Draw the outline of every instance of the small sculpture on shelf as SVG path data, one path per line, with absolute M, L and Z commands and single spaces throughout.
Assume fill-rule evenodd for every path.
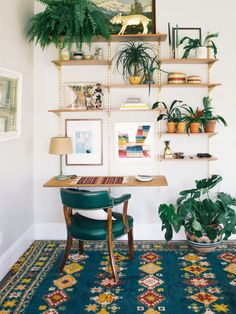
M 175 159 L 184 159 L 184 153 L 182 152 L 175 152 L 173 155 Z
M 97 48 L 94 54 L 94 60 L 103 60 L 103 53 L 102 48 Z
M 164 144 L 165 142 L 164 155 L 164 159 L 172 159 L 173 157 L 172 153 L 171 152 L 170 146 L 168 145 L 170 145 L 170 141 L 165 141 Z

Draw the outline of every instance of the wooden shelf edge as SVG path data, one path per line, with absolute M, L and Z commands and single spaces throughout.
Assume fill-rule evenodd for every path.
M 161 132 L 159 133 L 160 137 L 165 136 L 176 136 L 174 135 L 181 136 L 205 136 L 212 137 L 217 135 L 219 133 L 204 133 L 206 132 L 198 133 L 189 133 L 189 135 L 186 131 L 186 133 L 177 133 L 177 132 L 175 133 Z
M 171 84 L 165 83 L 163 84 L 151 84 L 151 88 L 213 88 L 223 85 L 220 83 L 214 83 L 210 84 L 206 83 L 198 84 Z M 112 84 L 111 86 L 107 86 L 107 88 L 149 88 L 149 85 L 147 84 Z
M 60 60 L 53 60 L 52 63 L 53 63 L 57 66 L 83 66 L 81 65 L 88 66 L 108 66 L 109 64 L 110 63 L 106 60 L 70 60 L 66 61 Z
M 223 85 L 220 83 L 208 83 L 192 84 L 171 84 L 165 83 L 167 84 L 161 84 L 161 87 L 166 88 L 213 88 Z
M 191 59 L 170 59 L 166 58 L 164 59 L 160 59 L 160 62 L 163 64 L 212 64 L 219 61 L 219 59 L 212 59 L 214 58 L 208 59 L 199 59 L 195 58 Z
M 150 112 L 155 113 L 166 112 L 166 110 L 164 109 L 138 109 L 126 110 L 114 109 L 92 110 L 86 110 L 72 109 L 74 110 L 66 109 L 51 109 L 47 112 L 53 113 L 60 116 L 61 113 L 97 113 L 102 112 L 111 113 L 115 113 L 120 112 L 124 113 L 128 111 L 131 112 Z
M 167 34 L 158 33 L 156 34 L 146 34 L 148 35 L 140 34 L 133 34 L 115 35 L 111 35 L 110 40 L 112 42 L 119 42 L 132 41 L 157 42 L 155 41 L 161 42 L 165 41 L 167 37 Z M 96 42 L 106 42 L 106 40 L 104 38 L 100 37 L 95 37 L 93 41 Z
M 172 158 L 170 159 L 166 159 L 162 156 L 159 156 L 159 160 L 162 161 L 182 161 L 180 162 L 189 161 L 209 161 L 209 162 L 218 160 L 217 158 L 213 156 L 214 157 L 208 158 L 199 158 L 195 156 L 185 156 L 185 158 L 183 159 Z
M 72 60 L 74 59 L 66 61 L 62 60 L 52 60 L 52 64 L 53 63 L 58 66 L 77 66 L 75 65 L 82 66 L 80 65 L 102 66 L 102 65 L 107 66 L 110 64 L 108 60 L 93 60 L 95 59 L 89 60 L 83 60 L 85 59 L 79 60 Z M 159 61 L 163 64 L 212 64 L 218 61 L 218 59 L 162 59 Z

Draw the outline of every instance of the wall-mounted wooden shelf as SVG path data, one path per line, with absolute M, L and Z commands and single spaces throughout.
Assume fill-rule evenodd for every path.
M 108 66 L 109 64 L 110 63 L 106 60 L 86 60 L 82 59 L 84 60 L 70 60 L 66 61 L 60 60 L 53 60 L 52 63 L 56 64 L 54 65 L 67 66 L 79 66 L 84 65 L 88 66 L 89 65 L 93 66 L 100 65 Z M 159 61 L 163 64 L 212 64 L 218 61 L 218 59 L 162 59 Z
M 150 112 L 159 114 L 161 112 L 166 112 L 166 110 L 164 109 L 137 109 L 127 110 L 113 109 L 107 110 L 109 109 L 97 110 L 90 110 L 72 109 L 51 109 L 47 112 L 53 113 L 59 116 L 63 113 L 98 113 L 102 112 L 109 113 L 115 113 L 120 112 L 124 113 L 131 112 Z
M 151 42 L 163 42 L 166 40 L 167 36 L 167 34 L 158 33 L 156 34 L 146 34 L 148 35 L 140 34 L 133 34 L 115 35 L 111 35 L 109 39 L 107 40 L 101 36 L 97 36 L 93 37 L 93 42 L 127 42 L 132 41 Z M 61 41 L 63 41 L 63 36 L 61 36 Z
M 191 59 L 162 59 L 159 61 L 163 64 L 212 64 L 218 61 L 218 59 L 202 59 L 195 58 Z
M 162 41 L 162 42 L 166 40 L 167 36 L 166 34 L 156 33 L 158 34 L 149 34 L 145 35 L 141 34 L 133 34 L 115 35 L 111 35 L 110 40 L 112 42 L 123 42 L 134 41 L 151 42 L 155 42 Z M 95 37 L 93 41 L 96 42 L 105 42 L 107 41 L 103 38 L 101 37 Z
M 206 83 L 203 83 L 199 84 L 161 84 L 161 87 L 166 88 L 211 88 L 211 89 L 222 85 L 223 84 L 217 83 L 212 83 L 210 84 Z
M 204 133 L 206 132 L 200 133 L 175 133 L 161 132 L 159 133 L 160 137 L 165 136 L 191 136 L 189 137 L 194 136 L 205 136 L 212 137 L 218 134 L 216 133 Z
M 209 88 L 213 89 L 214 88 L 223 85 L 219 83 L 206 84 L 208 83 L 194 84 L 170 84 L 166 83 L 164 84 L 151 84 L 151 88 Z M 149 88 L 149 85 L 147 84 L 113 84 L 109 87 L 112 88 Z M 107 85 L 106 87 L 108 87 Z
M 186 156 L 182 159 L 173 158 L 171 159 L 165 159 L 164 156 L 159 156 L 159 160 L 162 161 L 176 161 L 180 162 L 189 161 L 216 161 L 217 159 L 217 158 L 213 156 L 214 157 L 208 158 L 199 158 L 193 155 L 194 156 Z
M 79 66 L 84 65 L 89 66 L 87 65 L 96 66 L 108 66 L 109 64 L 110 63 L 106 60 L 70 60 L 66 61 L 60 60 L 54 60 L 51 62 L 58 66 Z
M 137 89 L 142 88 L 147 88 L 148 90 L 149 86 L 148 84 L 132 84 L 126 83 L 128 84 L 122 83 L 124 84 L 120 83 L 122 84 L 111 84 L 110 88 L 133 88 Z M 159 84 L 151 84 L 151 88 L 159 88 L 162 86 Z

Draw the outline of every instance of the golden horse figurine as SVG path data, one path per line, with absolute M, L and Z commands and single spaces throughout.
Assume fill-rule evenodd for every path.
M 127 27 L 128 26 L 132 26 L 142 24 L 143 26 L 143 34 L 148 34 L 148 25 L 151 20 L 145 16 L 143 15 L 133 14 L 135 15 L 122 16 L 122 14 L 120 12 L 119 14 L 113 17 L 110 21 L 113 24 L 121 24 L 122 26 L 121 31 L 120 29 L 119 35 L 123 35 Z

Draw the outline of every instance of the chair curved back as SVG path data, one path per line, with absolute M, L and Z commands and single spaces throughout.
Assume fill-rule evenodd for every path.
M 106 191 L 94 191 L 96 192 L 86 191 L 65 189 L 61 189 L 60 192 L 63 205 L 67 206 L 67 207 L 75 209 L 88 210 L 88 209 L 93 210 L 104 208 L 113 207 L 113 201 L 108 192 Z

